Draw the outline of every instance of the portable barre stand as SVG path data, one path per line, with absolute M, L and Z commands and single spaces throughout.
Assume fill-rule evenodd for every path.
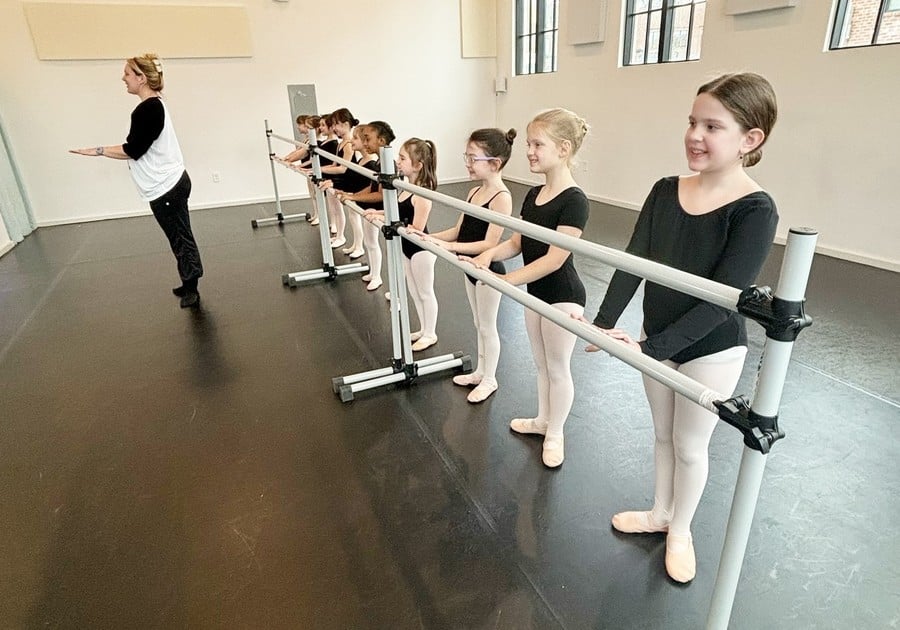
M 315 131 L 310 129 L 309 136 L 309 149 L 311 157 L 312 173 L 310 180 L 315 186 L 316 201 L 319 209 L 319 236 L 323 263 L 321 268 L 282 274 L 282 281 L 285 286 L 295 287 L 305 283 L 317 280 L 326 280 L 331 281 L 341 276 L 357 273 L 366 273 L 369 269 L 368 265 L 356 262 L 340 265 L 335 265 L 334 256 L 330 242 L 330 237 L 327 207 L 323 191 L 317 185 L 323 181 L 319 157 L 320 153 L 329 157 L 329 159 L 338 157 L 318 149 Z M 280 139 L 284 139 L 279 136 L 273 136 Z
M 275 195 L 276 215 L 273 217 L 251 220 L 251 225 L 253 229 L 263 226 L 276 224 L 280 226 L 286 223 L 302 220 L 306 221 L 310 218 L 310 213 L 301 213 L 289 215 L 285 215 L 282 208 L 274 165 L 275 157 L 272 147 L 271 139 L 273 133 L 266 118 L 265 123 L 265 128 L 272 181 Z M 297 147 L 300 143 L 294 141 L 278 137 L 281 139 L 291 142 Z
M 397 182 L 396 187 L 436 201 L 486 221 L 498 224 L 573 252 L 581 253 L 633 274 L 739 313 L 761 324 L 766 332 L 766 341 L 757 376 L 756 394 L 750 404 L 743 396 L 727 398 L 667 366 L 608 337 L 587 324 L 573 320 L 545 303 L 481 270 L 467 271 L 476 277 L 675 391 L 718 415 L 720 419 L 741 431 L 744 438 L 744 447 L 707 622 L 706 630 L 727 630 L 769 450 L 785 434 L 777 427 L 778 411 L 793 345 L 800 332 L 813 322 L 804 312 L 805 293 L 818 234 L 812 228 L 790 228 L 776 291 L 754 286 L 741 290 L 651 261 L 490 211 L 446 195 L 403 182 Z M 434 252 L 451 263 L 459 263 L 446 252 Z
M 342 402 L 352 401 L 356 393 L 392 384 L 413 384 L 418 377 L 452 369 L 465 372 L 472 371 L 472 362 L 469 356 L 459 352 L 414 361 L 411 345 L 407 292 L 402 263 L 401 236 L 405 231 L 400 223 L 396 189 L 394 185 L 398 177 L 395 173 L 392 147 L 382 147 L 380 152 L 381 174 L 376 176 L 370 171 L 335 156 L 328 156 L 338 163 L 379 181 L 383 190 L 385 221 L 380 228 L 385 238 L 387 251 L 388 284 L 391 297 L 390 307 L 393 357 L 390 366 L 356 374 L 332 378 L 332 390 L 340 396 Z M 362 208 L 351 202 L 343 203 L 353 211 L 362 214 Z

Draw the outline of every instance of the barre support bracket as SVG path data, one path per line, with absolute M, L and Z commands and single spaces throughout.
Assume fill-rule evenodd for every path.
M 785 433 L 778 428 L 778 416 L 763 416 L 753 411 L 744 396 L 736 396 L 723 401 L 715 401 L 714 403 L 718 410 L 719 418 L 740 431 L 744 437 L 744 443 L 747 447 L 758 451 L 763 454 L 767 454 L 775 442 L 785 437 Z
M 383 235 L 386 240 L 391 240 L 394 238 L 399 236 L 398 228 L 406 226 L 400 221 L 394 221 L 396 222 L 388 223 L 386 222 L 382 225 L 381 230 Z
M 395 190 L 396 189 L 393 183 L 395 180 L 400 178 L 401 176 L 397 174 L 378 173 L 377 180 L 384 190 L 385 189 Z
M 804 300 L 786 300 L 773 295 L 770 287 L 758 287 L 754 285 L 742 291 L 737 306 L 738 312 L 762 325 L 766 332 L 767 337 L 777 341 L 794 342 L 803 329 L 812 325 L 812 318 L 804 313 Z

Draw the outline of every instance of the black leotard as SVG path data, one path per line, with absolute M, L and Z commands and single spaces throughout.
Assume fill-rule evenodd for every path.
M 465 213 L 458 232 L 457 241 L 461 243 L 483 241 L 489 226 L 488 222 Z M 489 267 L 490 271 L 497 274 L 505 274 L 506 270 L 504 264 L 499 261 L 493 261 Z M 491 202 L 500 194 L 508 191 L 499 191 L 480 207 L 490 209 Z M 477 279 L 466 273 L 467 278 L 472 284 L 476 284 Z M 466 200 L 470 203 L 478 189 Z
M 412 195 L 401 201 L 398 200 L 399 220 L 406 226 L 412 225 L 414 216 L 414 207 L 412 201 Z M 402 241 L 402 249 L 405 256 L 410 259 L 416 254 L 425 250 L 404 238 Z M 428 234 L 427 226 L 422 231 Z

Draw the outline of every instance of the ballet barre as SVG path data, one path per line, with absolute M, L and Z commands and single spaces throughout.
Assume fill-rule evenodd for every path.
M 759 323 L 766 330 L 766 340 L 757 376 L 756 394 L 752 399 L 742 396 L 727 398 L 628 347 L 585 324 L 571 318 L 520 290 L 505 286 L 488 272 L 474 269 L 467 272 L 677 392 L 717 414 L 719 418 L 739 430 L 743 436 L 744 447 L 707 622 L 707 630 L 727 630 L 769 450 L 784 434 L 778 426 L 778 412 L 793 345 L 800 332 L 813 322 L 804 312 L 805 293 L 818 233 L 812 228 L 790 228 L 776 291 L 755 285 L 741 290 L 635 256 L 496 213 L 449 196 L 395 179 L 393 186 L 523 234 L 606 263 L 630 273 L 739 313 Z M 455 265 L 453 256 L 403 228 L 398 228 L 401 237 L 416 239 L 416 243 Z
M 741 289 L 725 285 L 610 248 L 576 238 L 511 217 L 503 216 L 443 194 L 404 182 L 394 175 L 389 147 L 382 151 L 382 172 L 379 178 L 385 192 L 386 223 L 389 229 L 456 266 L 467 266 L 464 271 L 630 365 L 696 403 L 718 414 L 719 418 L 742 432 L 744 447 L 707 622 L 708 630 L 727 629 L 769 450 L 784 435 L 778 426 L 778 411 L 793 345 L 798 335 L 812 321 L 804 312 L 805 292 L 817 238 L 816 230 L 808 228 L 792 228 L 789 233 L 777 289 L 753 286 Z M 756 393 L 751 402 L 744 396 L 728 398 L 607 336 L 594 327 L 574 319 L 523 291 L 500 280 L 490 272 L 475 268 L 399 224 L 396 209 L 396 192 L 399 188 L 487 221 L 608 264 L 627 272 L 739 313 L 761 324 L 766 332 L 766 342 L 758 371 Z M 358 171 L 360 167 L 329 155 L 337 163 Z M 399 253 L 399 244 L 390 238 L 388 248 Z M 408 332 L 408 324 L 400 321 L 399 330 Z M 339 390 L 342 382 L 335 380 L 332 386 Z
M 413 360 L 409 335 L 408 306 L 405 283 L 401 287 L 402 269 L 389 257 L 387 266 L 389 275 L 388 284 L 391 295 L 391 302 L 393 359 L 392 366 L 332 379 L 332 390 L 345 402 L 353 400 L 355 393 L 395 383 L 412 383 L 415 378 L 450 369 L 458 369 L 465 372 L 472 371 L 472 359 L 461 351 L 420 360 Z M 351 201 L 343 201 L 344 206 L 350 210 L 359 214 L 367 221 L 376 226 L 387 237 L 393 238 L 392 231 L 389 227 L 385 230 L 385 222 L 373 217 L 365 217 L 366 210 Z M 406 232 L 401 228 L 398 233 Z M 392 306 L 397 300 L 397 307 Z
M 318 149 L 315 132 L 310 130 L 308 145 L 311 157 L 312 174 L 281 161 L 270 157 L 270 163 L 277 162 L 309 178 L 315 186 L 316 201 L 320 210 L 319 231 L 319 237 L 323 262 L 321 268 L 282 274 L 282 280 L 283 284 L 291 287 L 295 287 L 307 282 L 324 279 L 331 281 L 341 276 L 358 273 L 366 273 L 369 269 L 368 265 L 356 262 L 335 266 L 334 255 L 331 247 L 327 208 L 323 191 L 317 187 L 319 182 L 323 181 L 319 156 L 320 154 L 331 157 L 336 157 Z M 293 142 L 292 140 L 271 134 L 272 137 Z
M 387 243 L 388 286 L 391 296 L 391 325 L 393 354 L 391 366 L 332 379 L 332 389 L 345 402 L 351 402 L 358 392 L 392 384 L 412 384 L 419 377 L 447 370 L 471 371 L 471 357 L 460 352 L 414 361 L 410 338 L 407 290 L 402 268 L 400 244 L 390 229 L 383 229 Z M 328 235 L 327 215 L 323 191 L 317 187 L 316 193 L 320 212 L 320 237 L 323 255 L 323 269 L 285 274 L 282 282 L 293 287 L 313 279 L 333 279 L 341 275 L 369 271 L 369 266 L 358 263 L 334 266 Z M 323 156 L 358 172 L 375 181 L 381 181 L 381 177 L 369 170 L 318 148 L 314 130 L 310 131 L 308 144 L 312 158 L 312 177 L 306 171 L 278 160 L 274 160 L 292 170 L 310 178 L 315 185 L 322 181 L 319 155 Z M 399 212 L 396 199 L 396 191 L 385 187 L 384 194 L 386 216 L 393 217 L 389 224 L 399 223 Z M 394 162 L 390 147 L 381 150 L 382 170 L 389 177 L 393 176 Z M 353 211 L 364 214 L 357 204 L 345 204 Z
M 277 161 L 275 153 L 273 152 L 271 140 L 272 137 L 291 143 L 296 147 L 306 146 L 305 144 L 280 136 L 274 134 L 269 126 L 268 120 L 265 120 L 265 128 L 272 180 L 275 195 L 276 215 L 272 217 L 251 220 L 251 225 L 254 229 L 265 225 L 276 224 L 280 226 L 286 223 L 301 220 L 308 220 L 310 216 L 308 213 L 302 213 L 287 215 L 283 213 L 277 182 L 275 170 L 273 162 Z

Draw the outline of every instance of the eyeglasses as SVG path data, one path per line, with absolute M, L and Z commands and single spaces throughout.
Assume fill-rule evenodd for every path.
M 480 161 L 487 161 L 494 160 L 500 158 L 485 156 L 476 156 L 469 154 L 463 154 L 464 162 L 466 166 L 472 166 L 475 162 Z

